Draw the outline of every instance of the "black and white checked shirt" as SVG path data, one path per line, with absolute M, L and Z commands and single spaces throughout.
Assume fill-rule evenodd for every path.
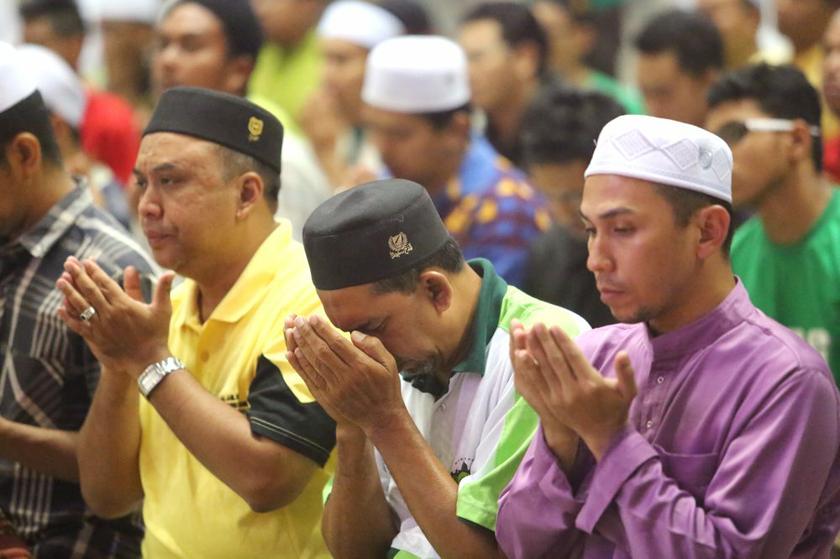
M 67 328 L 56 314 L 64 298 L 55 286 L 67 257 L 92 258 L 110 275 L 117 276 L 125 266 L 132 265 L 146 273 L 154 272 L 154 263 L 116 221 L 95 206 L 87 188 L 79 185 L 50 210 L 44 218 L 26 233 L 0 248 L 0 416 L 13 421 L 51 429 L 76 431 L 81 427 L 93 396 L 99 373 L 99 366 L 83 340 Z M 37 557 L 87 558 L 138 557 L 142 530 L 136 517 L 110 521 L 94 517 L 84 504 L 78 484 L 57 480 L 3 459 L 0 448 L 0 508 L 13 524 L 18 533 L 32 545 Z

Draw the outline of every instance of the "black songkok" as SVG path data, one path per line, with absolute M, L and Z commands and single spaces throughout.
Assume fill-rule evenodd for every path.
M 243 98 L 207 89 L 188 87 L 177 87 L 166 90 L 160 98 L 143 135 L 160 132 L 169 132 L 187 135 L 212 142 L 252 157 L 280 173 L 283 127 L 276 117 L 260 107 Z
M 180 0 L 174 4 L 167 10 L 167 14 L 180 5 L 192 3 L 200 5 L 210 11 L 221 21 L 224 31 L 230 54 L 234 56 L 246 55 L 256 59 L 263 42 L 264 38 L 261 26 L 248 0 Z
M 374 282 L 404 273 L 441 249 L 450 237 L 431 199 L 425 189 L 417 183 L 400 179 L 388 179 L 363 184 L 334 196 L 320 205 L 307 220 L 303 229 L 303 242 L 315 287 L 321 290 L 332 290 Z

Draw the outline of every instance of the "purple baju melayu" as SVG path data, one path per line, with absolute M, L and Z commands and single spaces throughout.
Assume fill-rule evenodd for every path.
M 713 312 L 678 330 L 652 338 L 645 324 L 607 326 L 585 334 L 577 341 L 590 362 L 607 376 L 614 377 L 613 362 L 618 350 L 627 350 L 636 372 L 638 394 L 630 409 L 629 426 L 617 436 L 598 464 L 582 443 L 570 475 L 563 472 L 539 430 L 515 476 L 501 497 L 496 536 L 510 559 L 543 557 L 626 558 L 827 557 L 840 523 L 840 396 L 825 362 L 804 341 L 755 309 L 740 282 Z

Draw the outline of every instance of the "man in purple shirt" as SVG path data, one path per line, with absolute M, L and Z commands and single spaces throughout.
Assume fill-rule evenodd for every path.
M 586 176 L 581 212 L 589 233 L 589 269 L 595 274 L 601 297 L 621 324 L 594 330 L 574 342 L 554 328 L 515 326 L 511 349 L 518 390 L 540 415 L 541 426 L 515 476 L 501 497 L 496 537 L 509 558 L 570 557 L 598 558 L 773 557 L 827 557 L 840 523 L 840 398 L 824 359 L 794 334 L 754 308 L 740 282 L 732 276 L 729 259 L 732 153 L 721 139 L 694 126 L 652 117 L 622 116 L 604 126 Z

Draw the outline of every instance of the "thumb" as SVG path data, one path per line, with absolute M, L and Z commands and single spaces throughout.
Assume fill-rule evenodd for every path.
M 166 272 L 158 280 L 152 299 L 151 305 L 156 311 L 160 312 L 171 313 L 171 307 L 170 292 L 175 276 L 174 272 Z
M 624 351 L 620 351 L 615 358 L 614 366 L 616 373 L 617 381 L 617 388 L 628 404 L 635 398 L 637 391 L 634 374 L 634 370 L 632 366 L 628 354 Z
M 371 358 L 385 367 L 389 369 L 393 366 L 395 367 L 395 361 L 393 357 L 385 348 L 379 339 L 373 336 L 369 336 L 354 330 L 351 334 L 351 339 L 354 345 L 361 350 Z

